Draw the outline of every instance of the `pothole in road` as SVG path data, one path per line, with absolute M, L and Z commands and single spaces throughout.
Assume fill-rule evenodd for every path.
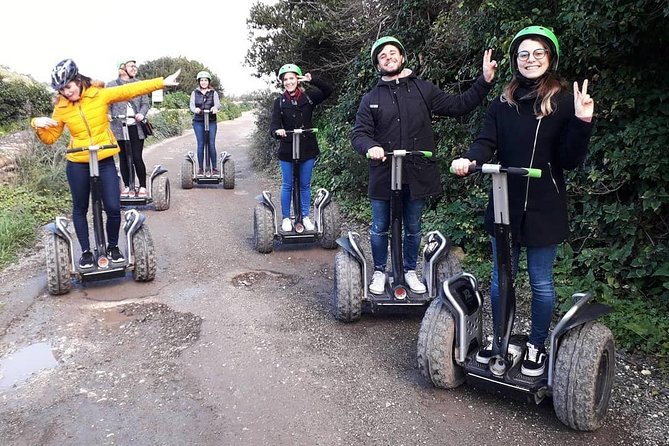
M 234 276 L 231 280 L 232 284 L 237 288 L 246 289 L 250 289 L 258 287 L 264 287 L 269 285 L 281 287 L 289 286 L 297 284 L 299 280 L 296 276 L 270 271 L 250 271 Z

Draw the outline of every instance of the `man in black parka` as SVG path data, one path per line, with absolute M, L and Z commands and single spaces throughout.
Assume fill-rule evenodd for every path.
M 383 294 L 386 280 L 385 271 L 387 260 L 388 231 L 390 223 L 391 172 L 390 161 L 386 160 L 385 152 L 401 149 L 410 150 L 436 151 L 436 144 L 432 126 L 432 114 L 452 117 L 465 115 L 480 105 L 491 88 L 498 62 L 491 60 L 492 50 L 486 50 L 483 59 L 483 73 L 463 95 L 453 95 L 446 93 L 430 82 L 416 77 L 411 70 L 405 68 L 406 52 L 401 42 L 392 36 L 379 38 L 372 46 L 371 59 L 381 78 L 373 89 L 364 96 L 358 109 L 352 135 L 352 146 L 363 156 L 369 156 L 369 185 L 368 192 L 372 207 L 371 245 L 374 264 L 374 273 L 369 289 L 373 294 Z M 403 164 L 403 220 L 404 225 L 403 254 L 405 277 L 407 284 L 413 292 L 423 293 L 427 290 L 415 272 L 421 236 L 420 221 L 426 198 L 441 193 L 440 174 L 436 161 L 432 158 L 410 157 Z

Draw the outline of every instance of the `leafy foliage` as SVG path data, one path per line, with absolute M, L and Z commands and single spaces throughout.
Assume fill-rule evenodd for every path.
M 171 57 L 165 57 L 154 60 L 145 62 L 138 67 L 139 78 L 148 79 L 159 77 L 165 77 L 181 69 L 179 77 L 179 85 L 175 87 L 170 87 L 170 92 L 181 92 L 189 95 L 197 86 L 197 81 L 196 76 L 199 71 L 207 71 L 212 75 L 211 86 L 217 90 L 221 96 L 224 94 L 219 77 L 207 67 L 200 62 L 182 57 L 173 58 Z
M 19 122 L 33 116 L 39 116 L 49 114 L 52 108 L 52 95 L 44 84 L 36 83 L 31 83 L 20 80 L 6 80 L 0 76 L 0 126 L 7 128 L 10 124 Z
M 622 346 L 644 352 L 654 352 L 669 359 L 669 157 L 663 156 L 669 143 L 669 78 L 666 74 L 669 63 L 669 5 L 661 0 L 555 1 L 538 4 L 519 0 L 465 1 L 428 0 L 355 2 L 351 0 L 330 0 L 311 2 L 280 0 L 271 6 L 255 5 L 248 23 L 256 38 L 246 60 L 262 74 L 273 75 L 283 63 L 293 62 L 313 70 L 324 69 L 336 82 L 336 96 L 319 115 L 321 154 L 314 180 L 335 192 L 344 209 L 356 216 L 367 218 L 366 163 L 350 148 L 350 132 L 361 97 L 377 81 L 369 56 L 370 45 L 378 35 L 395 35 L 407 49 L 408 67 L 452 94 L 463 92 L 480 73 L 483 49 L 491 46 L 499 63 L 498 82 L 492 95 L 498 95 L 510 76 L 508 49 L 513 35 L 527 25 L 538 24 L 554 28 L 561 45 L 559 72 L 569 81 L 590 80 L 589 90 L 596 102 L 596 123 L 588 158 L 580 169 L 568 174 L 572 237 L 563 245 L 556 267 L 556 282 L 562 310 L 569 303 L 572 292 L 590 290 L 615 310 L 606 320 Z M 489 261 L 489 241 L 481 225 L 489 185 L 482 179 L 456 180 L 446 173 L 451 161 L 466 149 L 478 131 L 484 112 L 484 106 L 467 117 L 434 121 L 444 194 L 434 199 L 424 217 L 424 230 L 438 228 L 466 249 L 470 264 Z M 344 17 L 345 10 L 361 12 L 352 16 Z M 373 10 L 374 14 L 361 14 L 363 8 Z

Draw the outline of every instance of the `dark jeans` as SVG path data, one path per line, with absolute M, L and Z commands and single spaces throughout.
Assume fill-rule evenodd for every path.
M 125 185 L 129 187 L 130 181 L 130 170 L 128 164 L 128 158 L 130 158 L 139 183 L 139 187 L 146 187 L 146 167 L 143 160 L 143 156 L 144 140 L 139 138 L 138 134 L 137 125 L 129 125 L 128 129 L 130 141 L 122 140 L 118 140 L 119 146 L 121 150 L 119 154 L 119 160 L 121 176 Z M 132 157 L 127 157 L 129 152 Z
M 532 294 L 531 310 L 532 314 L 532 323 L 529 342 L 538 347 L 543 346 L 548 335 L 548 331 L 552 317 L 555 300 L 555 292 L 553 278 L 553 265 L 557 251 L 557 244 L 544 247 L 525 247 L 527 255 L 527 266 Z M 498 269 L 496 255 L 495 238 L 492 236 L 492 245 L 493 267 L 491 289 L 491 299 L 493 318 L 493 324 L 496 324 L 499 298 L 498 275 Z M 512 245 L 512 273 L 514 281 L 517 274 L 521 247 L 518 243 Z
M 215 141 L 217 132 L 217 127 L 216 122 L 209 122 L 209 129 L 208 152 L 209 156 L 210 166 L 204 166 L 204 150 L 205 138 L 204 121 L 197 121 L 193 120 L 193 128 L 196 136 L 197 144 L 197 155 L 199 167 L 201 169 L 209 170 L 210 168 L 217 168 L 217 163 L 216 165 L 217 158 Z
M 402 193 L 402 202 L 404 235 L 403 240 L 403 266 L 405 271 L 416 269 L 418 254 L 421 238 L 421 217 L 425 202 L 424 198 L 411 200 L 409 188 L 403 188 Z M 390 200 L 381 200 L 371 199 L 372 213 L 371 240 L 372 255 L 375 271 L 385 271 L 388 254 L 388 243 L 389 237 L 388 232 L 390 225 Z
M 310 209 L 311 187 L 311 180 L 315 159 L 300 160 L 299 167 L 300 193 L 300 202 L 302 217 L 308 216 Z M 292 161 L 280 161 L 282 175 L 281 196 L 282 218 L 289 218 L 290 214 L 293 189 L 293 165 Z
M 90 201 L 90 183 L 89 164 L 68 161 L 66 169 L 68 181 L 71 191 L 73 206 L 73 222 L 76 234 L 83 252 L 90 249 L 87 213 Z M 109 157 L 99 162 L 101 196 L 104 210 L 107 218 L 106 224 L 107 240 L 109 245 L 117 245 L 118 241 L 121 221 L 120 208 L 120 197 L 118 187 L 118 179 L 113 157 Z

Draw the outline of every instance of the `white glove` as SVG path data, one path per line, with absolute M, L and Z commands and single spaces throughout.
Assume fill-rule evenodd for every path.
M 176 79 L 179 75 L 181 71 L 179 68 L 176 72 L 164 78 L 164 85 L 167 86 L 176 86 L 180 83 L 176 81 Z
M 40 128 L 53 127 L 57 126 L 58 122 L 48 117 L 39 117 L 34 119 L 34 123 L 35 127 Z

